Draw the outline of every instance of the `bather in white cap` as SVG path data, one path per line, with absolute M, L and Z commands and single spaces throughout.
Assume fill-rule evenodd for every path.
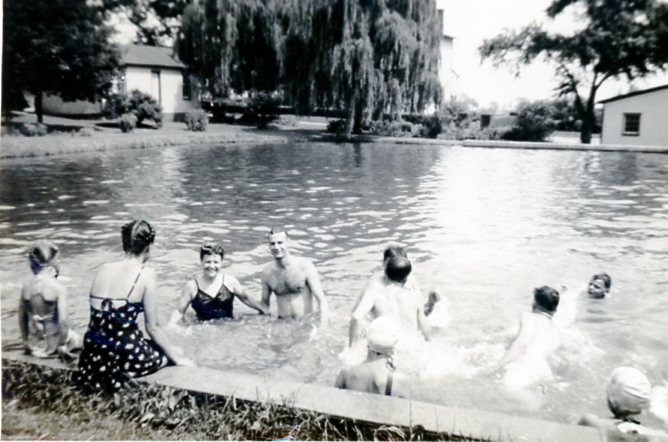
M 621 416 L 641 413 L 643 409 L 648 407 L 652 391 L 651 385 L 646 375 L 639 370 L 631 367 L 618 367 L 612 372 L 608 382 L 607 391 L 608 404 L 613 414 Z
M 400 329 L 396 320 L 388 316 L 382 316 L 372 321 L 367 332 L 367 342 L 369 349 L 378 353 L 390 355 L 392 354 L 400 336 Z

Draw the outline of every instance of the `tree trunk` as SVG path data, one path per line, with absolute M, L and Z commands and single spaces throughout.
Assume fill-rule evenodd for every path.
M 43 96 L 42 92 L 38 92 L 35 96 L 34 101 L 35 112 L 37 116 L 37 122 L 39 123 L 43 123 Z
M 344 135 L 346 139 L 349 139 L 352 133 L 355 120 L 355 106 L 354 101 L 348 105 L 348 112 L 346 118 L 345 130 Z
M 362 130 L 362 121 L 363 111 L 361 103 L 358 103 L 354 106 L 356 107 L 355 114 L 353 129 L 353 133 L 357 134 L 361 134 Z
M 591 144 L 592 134 L 596 123 L 596 119 L 594 109 L 594 105 L 595 95 L 590 95 L 587 101 L 586 107 L 584 110 L 584 112 L 580 134 L 581 143 L 586 144 Z

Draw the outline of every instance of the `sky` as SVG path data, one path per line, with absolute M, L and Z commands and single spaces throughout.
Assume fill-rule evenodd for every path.
M 507 29 L 516 29 L 527 25 L 534 21 L 547 21 L 545 11 L 552 0 L 437 0 L 437 5 L 444 8 L 445 32 L 454 37 L 454 68 L 459 77 L 457 88 L 458 96 L 465 95 L 475 99 L 482 106 L 487 106 L 494 102 L 501 108 L 512 107 L 521 98 L 533 100 L 553 97 L 556 84 L 554 80 L 554 69 L 545 63 L 537 62 L 522 68 L 520 77 L 516 78 L 510 70 L 503 67 L 496 69 L 489 60 L 481 64 L 477 49 L 486 38 L 491 38 Z M 629 92 L 629 85 L 627 81 L 609 81 L 604 84 L 597 95 L 598 100 Z M 575 30 L 579 25 L 576 17 L 572 13 L 564 12 L 564 17 L 553 23 L 548 23 L 549 29 L 567 32 Z M 636 89 L 643 89 L 668 83 L 668 73 L 633 83 Z

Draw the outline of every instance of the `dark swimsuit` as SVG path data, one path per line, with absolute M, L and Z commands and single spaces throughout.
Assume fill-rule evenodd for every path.
M 208 320 L 226 318 L 233 318 L 233 309 L 234 295 L 225 285 L 224 274 L 223 281 L 220 289 L 214 297 L 201 290 L 196 279 L 197 293 L 191 301 L 191 305 L 197 316 L 198 320 Z
M 91 298 L 101 299 L 101 309 L 96 309 L 91 304 L 91 316 L 88 330 L 84 337 L 84 345 L 78 364 L 78 370 L 74 374 L 74 381 L 87 391 L 96 392 L 101 390 L 111 393 L 120 388 L 127 379 L 152 374 L 169 361 L 162 351 L 150 340 L 146 339 L 137 324 L 137 316 L 144 311 L 143 302 L 128 302 L 141 273 L 143 265 L 126 298 L 112 298 L 90 295 Z M 116 308 L 111 301 L 124 301 L 125 305 Z

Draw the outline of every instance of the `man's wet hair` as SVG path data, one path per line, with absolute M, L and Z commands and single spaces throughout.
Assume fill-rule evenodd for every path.
M 410 261 L 407 257 L 403 256 L 392 256 L 387 262 L 385 268 L 385 273 L 388 278 L 392 281 L 401 283 L 405 281 L 410 274 L 412 270 L 412 265 Z
M 542 287 L 534 289 L 534 301 L 536 305 L 540 307 L 544 310 L 549 313 L 554 313 L 557 309 L 559 302 L 559 292 L 553 288 L 548 286 L 542 286 Z
M 288 235 L 289 237 L 287 230 L 281 227 L 273 227 L 272 229 L 271 227 L 267 234 L 267 239 L 269 239 L 269 236 L 274 235 L 281 233 L 284 233 L 287 239 Z
M 611 277 L 606 273 L 599 273 L 592 276 L 591 280 L 600 279 L 604 281 L 605 288 L 606 290 L 610 290 L 611 286 Z
M 383 262 L 393 257 L 399 256 L 407 258 L 407 254 L 405 248 L 397 244 L 391 244 L 386 247 L 384 251 L 383 258 Z

